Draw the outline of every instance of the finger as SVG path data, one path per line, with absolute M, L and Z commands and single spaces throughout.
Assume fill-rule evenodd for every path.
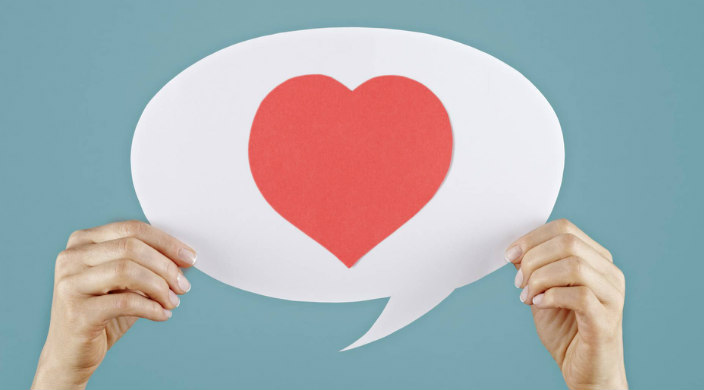
M 154 321 L 165 321 L 171 318 L 172 314 L 170 310 L 165 309 L 157 302 L 132 292 L 124 292 L 122 293 L 110 294 L 93 297 L 87 300 L 87 312 L 91 313 L 97 321 L 104 322 L 122 316 L 131 316 L 145 318 Z
M 519 269 L 516 275 L 515 283 L 516 287 L 521 288 L 525 287 L 525 283 L 530 279 L 533 272 L 542 267 L 558 260 L 573 256 L 581 258 L 599 272 L 605 275 L 616 288 L 619 284 L 615 274 L 616 267 L 592 247 L 573 234 L 562 234 L 552 238 L 547 241 L 536 246 L 527 251 L 518 265 Z
M 521 294 L 521 301 L 529 305 L 533 303 L 533 298 L 551 288 L 556 287 L 583 286 L 588 288 L 592 291 L 599 301 L 605 304 L 615 304 L 623 300 L 622 296 L 606 278 L 605 276 L 594 269 L 589 263 L 578 257 L 573 256 L 556 261 L 546 265 L 536 270 L 532 274 Z
M 57 261 L 57 270 L 63 275 L 74 274 L 83 271 L 87 266 L 92 267 L 119 259 L 129 259 L 147 268 L 167 281 L 171 289 L 175 292 L 182 294 L 190 290 L 190 283 L 172 260 L 134 236 L 120 239 L 75 247 L 63 251 Z
M 613 263 L 613 258 L 610 252 L 583 232 L 572 223 L 566 219 L 559 219 L 543 225 L 523 236 L 510 245 L 506 251 L 505 255 L 506 261 L 513 263 L 519 263 L 522 259 L 523 255 L 532 248 L 562 234 L 570 234 L 579 238 L 590 246 L 603 257 Z
M 587 325 L 593 328 L 599 326 L 599 321 L 607 316 L 606 309 L 599 301 L 592 291 L 592 290 L 584 286 L 576 286 L 572 287 L 553 287 L 538 295 L 533 298 L 533 307 L 539 309 L 558 308 L 571 310 L 575 312 L 580 330 L 585 329 L 582 325 Z
M 105 295 L 111 292 L 129 290 L 133 290 L 142 292 L 165 308 L 172 309 L 179 305 L 179 299 L 169 287 L 165 280 L 150 270 L 130 260 L 122 259 L 105 263 L 89 268 L 83 272 L 69 277 L 68 282 L 73 284 L 78 293 L 89 295 Z
M 120 239 L 130 237 L 135 237 L 149 245 L 173 260 L 181 267 L 190 267 L 196 262 L 196 252 L 191 248 L 177 239 L 150 225 L 139 221 L 125 221 L 105 225 L 89 229 L 76 231 L 70 237 L 66 248 L 72 248 L 77 246 Z

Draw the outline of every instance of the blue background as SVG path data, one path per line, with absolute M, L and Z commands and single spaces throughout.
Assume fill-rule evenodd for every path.
M 131 184 L 129 157 L 132 134 L 142 109 L 160 87 L 186 67 L 214 51 L 246 39 L 282 31 L 329 26 L 373 26 L 422 31 L 466 43 L 500 58 L 526 75 L 551 102 L 563 126 L 566 150 L 565 180 L 552 217 L 568 217 L 611 250 L 628 278 L 624 328 L 628 376 L 633 388 L 700 388 L 704 386 L 701 352 L 704 345 L 702 291 L 704 264 L 702 245 L 702 140 L 704 2 L 692 1 L 434 1 L 363 1 L 347 2 L 315 1 L 182 2 L 166 1 L 93 2 L 0 1 L 0 388 L 28 388 L 48 326 L 54 261 L 71 231 L 121 219 L 144 218 Z M 225 286 L 194 269 L 187 274 L 194 286 L 168 323 L 141 321 L 112 349 L 88 386 L 96 389 L 119 388 L 375 389 L 564 388 L 559 370 L 537 339 L 529 310 L 519 302 L 512 268 L 506 267 L 472 285 L 460 289 L 427 316 L 385 340 L 345 353 L 336 352 L 365 332 L 383 308 L 385 300 L 345 304 L 296 303 L 262 297 Z

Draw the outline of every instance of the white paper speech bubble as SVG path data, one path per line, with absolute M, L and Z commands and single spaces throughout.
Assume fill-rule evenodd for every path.
M 186 241 L 199 251 L 198 269 L 218 280 L 244 290 L 281 299 L 317 302 L 349 302 L 390 297 L 385 309 L 367 333 L 345 349 L 361 346 L 397 331 L 434 308 L 456 288 L 469 284 L 504 265 L 503 250 L 513 239 L 547 221 L 560 189 L 564 162 L 563 139 L 558 119 L 546 99 L 523 75 L 494 57 L 458 42 L 426 34 L 396 30 L 365 28 L 328 28 L 283 33 L 257 38 L 225 48 L 195 63 L 165 85 L 148 104 L 139 121 L 133 138 L 131 161 L 134 186 L 145 215 L 152 224 Z M 351 89 L 380 75 L 402 75 L 427 86 L 444 104 L 452 125 L 454 147 L 451 168 L 437 193 L 415 216 L 349 268 L 273 210 L 256 187 L 249 167 L 248 142 L 252 121 L 261 101 L 273 88 L 294 76 L 317 74 L 331 76 Z

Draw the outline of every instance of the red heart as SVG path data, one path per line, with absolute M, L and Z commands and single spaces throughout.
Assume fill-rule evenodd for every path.
M 440 100 L 424 85 L 414 80 L 399 76 L 383 76 L 370 79 L 352 91 L 331 77 L 320 75 L 307 75 L 290 79 L 275 87 L 261 102 L 252 125 L 249 143 L 250 168 L 257 186 L 268 203 L 283 217 L 326 248 L 348 267 L 353 266 L 360 258 L 411 218 L 432 198 L 446 176 L 452 157 L 452 131 L 448 115 Z

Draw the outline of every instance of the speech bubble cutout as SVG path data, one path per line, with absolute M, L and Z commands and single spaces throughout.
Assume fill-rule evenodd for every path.
M 372 28 L 327 28 L 282 33 L 241 42 L 203 58 L 172 79 L 149 102 L 138 123 L 133 140 L 131 158 L 133 183 L 145 216 L 155 226 L 186 241 L 199 251 L 198 268 L 213 278 L 246 291 L 281 299 L 316 302 L 351 302 L 390 297 L 381 315 L 363 336 L 343 350 L 361 346 L 398 331 L 432 309 L 457 288 L 473 282 L 504 265 L 503 251 L 512 240 L 547 221 L 558 195 L 564 166 L 564 149 L 561 128 L 552 108 L 535 86 L 514 69 L 486 53 L 454 41 L 422 33 Z M 423 84 L 439 98 L 448 113 L 452 127 L 453 146 L 452 163 L 444 181 L 431 200 L 410 219 L 349 268 L 324 247 L 283 218 L 265 200 L 254 181 L 248 159 L 248 144 L 254 116 L 266 95 L 285 80 L 304 75 L 327 75 L 352 90 L 373 78 L 386 75 L 403 76 Z

